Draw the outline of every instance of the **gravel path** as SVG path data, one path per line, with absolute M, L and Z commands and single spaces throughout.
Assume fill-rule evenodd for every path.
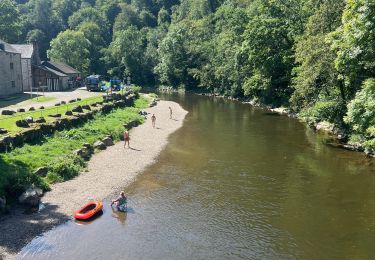
M 131 149 L 124 149 L 124 142 L 118 143 L 104 151 L 94 155 L 88 165 L 87 172 L 83 172 L 76 178 L 66 182 L 53 185 L 52 191 L 45 194 L 42 200 L 46 207 L 38 214 L 27 215 L 23 214 L 21 210 L 17 210 L 0 221 L 0 258 L 8 258 L 15 254 L 36 236 L 40 235 L 44 232 L 70 219 L 74 211 L 89 200 L 94 199 L 102 199 L 107 197 L 126 185 L 134 181 L 135 177 L 156 160 L 158 155 L 167 144 L 169 135 L 182 126 L 185 117 L 187 113 L 180 105 L 174 102 L 166 101 L 160 101 L 156 107 L 146 109 L 150 114 L 146 122 L 130 131 L 130 145 Z M 156 128 L 152 128 L 151 123 L 151 117 L 153 113 L 156 117 Z M 169 105 L 173 111 L 173 119 L 169 119 Z

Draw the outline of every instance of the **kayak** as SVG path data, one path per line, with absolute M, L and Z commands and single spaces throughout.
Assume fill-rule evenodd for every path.
M 102 202 L 98 201 L 94 201 L 87 204 L 82 207 L 74 214 L 74 218 L 80 220 L 88 220 L 103 209 L 103 205 Z

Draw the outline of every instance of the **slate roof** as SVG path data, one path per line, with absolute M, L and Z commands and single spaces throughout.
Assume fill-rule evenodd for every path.
M 19 53 L 21 53 L 21 58 L 26 59 L 31 59 L 34 51 L 34 48 L 32 44 L 11 44 L 12 47 Z
M 75 69 L 64 63 L 58 62 L 47 61 L 43 61 L 42 64 L 43 65 L 47 67 L 49 67 L 53 69 L 61 72 L 65 74 L 76 74 L 80 73 L 79 71 Z
M 48 71 L 54 74 L 59 77 L 67 77 L 69 76 L 65 74 L 58 71 L 54 70 L 53 69 L 42 65 L 43 66 L 39 66 L 31 65 L 34 66 L 42 70 Z
M 4 51 L 6 52 L 15 53 L 19 53 L 16 49 L 12 47 L 12 45 L 5 42 L 0 39 L 0 45 L 1 43 L 4 47 Z M 2 51 L 1 48 L 0 51 Z

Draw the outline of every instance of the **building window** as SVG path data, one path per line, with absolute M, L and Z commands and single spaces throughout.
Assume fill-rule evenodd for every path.
M 11 81 L 12 88 L 15 88 L 15 81 Z
M 10 64 L 10 69 L 13 70 L 14 69 L 14 65 L 12 61 Z

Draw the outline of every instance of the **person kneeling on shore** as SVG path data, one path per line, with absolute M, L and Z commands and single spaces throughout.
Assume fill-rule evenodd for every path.
M 117 198 L 118 199 L 112 200 L 111 204 L 111 208 L 115 203 L 117 210 L 124 212 L 127 210 L 127 197 L 126 197 L 124 192 L 123 191 L 119 194 L 121 195 Z

